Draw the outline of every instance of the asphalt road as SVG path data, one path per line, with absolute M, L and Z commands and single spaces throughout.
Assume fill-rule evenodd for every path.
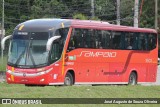
M 155 83 L 144 83 L 140 85 L 143 85 L 147 86 L 156 85 L 160 85 L 160 64 L 158 67 L 157 75 L 157 79 Z M 5 80 L 5 72 L 1 73 L 3 72 L 0 72 L 0 82 L 4 82 Z

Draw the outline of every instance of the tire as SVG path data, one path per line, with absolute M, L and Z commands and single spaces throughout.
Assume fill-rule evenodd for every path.
M 137 83 L 137 77 L 136 73 L 132 72 L 129 77 L 129 80 L 128 84 L 131 85 L 136 85 Z
M 67 72 L 67 73 L 64 80 L 64 85 L 67 86 L 72 86 L 73 84 L 73 75 L 72 77 L 71 73 Z

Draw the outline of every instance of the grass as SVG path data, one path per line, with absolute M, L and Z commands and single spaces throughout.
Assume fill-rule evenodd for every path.
M 17 98 L 160 98 L 159 94 L 157 93 L 160 93 L 160 86 L 139 86 L 141 85 L 133 86 L 114 86 L 110 85 L 106 86 L 73 86 L 69 87 L 61 86 L 57 87 L 53 86 L 37 87 L 36 86 L 32 87 L 27 87 L 23 85 L 11 84 L 4 83 L 0 83 L 0 98 L 8 97 Z
M 110 85 L 104 86 L 75 86 L 67 87 L 61 86 L 57 87 L 53 86 L 37 87 L 27 87 L 23 85 L 19 85 L 3 83 L 0 83 L 0 98 L 160 98 L 159 93 L 160 95 L 160 86 L 139 86 L 141 85 L 133 86 L 124 86 L 126 85 L 118 86 L 114 86 Z M 124 104 L 120 104 L 122 105 L 116 104 L 111 104 L 110 107 L 123 106 L 137 107 L 138 105 L 140 106 L 147 107 L 158 106 L 157 104 L 153 105 L 149 104 L 150 105 L 145 104 L 141 105 L 137 104 L 130 104 L 132 105 Z M 81 107 L 86 106 L 88 107 L 107 106 L 103 104 L 96 105 L 90 104 L 85 105 L 81 104 L 78 105 L 72 104 L 69 105 L 63 104 L 63 106 L 67 107 L 74 106 Z M 54 106 L 49 104 L 45 106 L 51 107 L 49 106 Z M 55 104 L 55 106 L 59 106 L 61 107 L 62 105 L 59 105 Z M 35 106 L 37 105 L 33 105 L 33 107 Z M 7 105 L 2 105 L 5 106 Z M 27 105 L 22 105 L 25 106 Z
M 3 71 L 7 70 L 6 69 L 7 61 L 7 57 L 5 55 L 2 61 L 2 58 L 0 56 L 0 72 Z

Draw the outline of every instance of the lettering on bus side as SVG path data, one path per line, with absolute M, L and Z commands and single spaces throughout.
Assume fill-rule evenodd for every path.
M 86 57 L 102 57 L 111 58 L 115 58 L 117 56 L 117 52 L 98 52 L 86 51 L 82 51 L 79 56 L 78 54 L 77 57 L 83 57 L 81 56 Z
M 148 58 L 144 60 L 146 60 L 146 63 L 152 63 L 153 62 L 152 59 Z

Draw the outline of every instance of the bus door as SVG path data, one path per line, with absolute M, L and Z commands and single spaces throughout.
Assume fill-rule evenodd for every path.
M 68 47 L 69 53 L 73 53 L 74 56 L 76 60 L 75 61 L 75 62 L 77 66 L 77 68 L 74 67 L 76 74 L 76 82 L 93 82 L 95 73 L 95 64 L 94 66 L 92 56 L 91 41 L 89 41 L 93 39 L 90 39 L 90 34 L 91 30 L 89 29 L 84 29 L 76 28 L 72 30 L 72 32 Z

